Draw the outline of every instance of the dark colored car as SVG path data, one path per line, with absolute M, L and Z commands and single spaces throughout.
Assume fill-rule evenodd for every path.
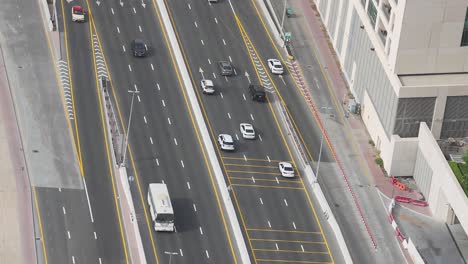
M 251 84 L 250 86 L 249 84 L 249 92 L 252 99 L 252 100 L 260 102 L 262 102 L 266 101 L 266 94 L 264 88 L 260 85 L 255 85 Z
M 148 53 L 148 48 L 144 41 L 140 39 L 136 39 L 131 42 L 131 49 L 134 57 L 145 57 Z
M 229 76 L 233 75 L 233 67 L 231 63 L 227 61 L 219 61 L 218 64 L 220 70 L 220 74 L 223 76 Z

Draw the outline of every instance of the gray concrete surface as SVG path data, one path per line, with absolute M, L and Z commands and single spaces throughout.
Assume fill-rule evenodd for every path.
M 4 58 L 17 114 L 18 121 L 24 145 L 24 150 L 30 173 L 31 184 L 39 187 L 50 187 L 83 188 L 79 173 L 62 104 L 51 57 L 40 16 L 38 3 L 34 1 L 2 1 L 0 31 L 0 41 L 4 54 Z
M 26 167 L 22 150 L 22 146 L 12 102 L 8 78 L 4 65 L 3 56 L 0 48 L 0 183 L 0 224 L 0 263 L 35 263 L 36 257 L 34 238 L 38 234 L 34 233 L 32 199 Z
M 405 237 L 410 237 L 416 246 L 420 254 L 426 262 L 428 264 L 436 264 L 449 263 L 454 264 L 461 263 L 465 263 L 455 243 L 453 238 L 450 234 L 448 227 L 444 222 L 437 221 L 429 217 L 407 209 L 397 204 L 393 211 L 394 218 Z
M 461 224 L 455 224 L 453 225 L 448 225 L 448 227 L 456 244 L 457 244 L 458 249 L 464 259 L 465 263 L 467 262 L 468 258 L 468 236 L 465 232 Z

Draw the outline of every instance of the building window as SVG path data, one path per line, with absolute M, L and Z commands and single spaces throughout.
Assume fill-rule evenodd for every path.
M 468 7 L 466 13 L 465 18 L 463 32 L 461 43 L 461 46 L 468 46 Z
M 367 12 L 373 26 L 375 27 L 377 15 L 377 10 L 373 2 L 374 1 L 369 1 L 369 4 Z

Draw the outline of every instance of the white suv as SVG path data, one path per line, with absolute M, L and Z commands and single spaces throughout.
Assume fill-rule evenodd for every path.
M 240 130 L 243 138 L 246 139 L 255 139 L 255 131 L 252 125 L 248 123 L 241 123 L 240 126 Z
M 228 134 L 220 134 L 218 137 L 218 142 L 222 150 L 230 151 L 234 151 L 235 147 L 234 146 L 234 142 L 232 136 Z
M 281 176 L 284 177 L 291 178 L 295 176 L 294 173 L 294 168 L 292 164 L 288 162 L 279 162 L 279 169 L 281 173 Z
M 282 65 L 280 61 L 277 59 L 268 59 L 268 65 L 271 72 L 271 73 L 280 75 L 283 74 L 284 70 Z
M 213 82 L 212 81 L 207 79 L 203 79 L 202 81 L 201 79 L 201 84 L 202 90 L 204 94 L 214 94 L 215 91 Z

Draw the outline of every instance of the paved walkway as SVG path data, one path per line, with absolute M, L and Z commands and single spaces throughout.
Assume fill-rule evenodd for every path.
M 35 263 L 36 261 L 33 231 L 33 219 L 30 187 L 22 151 L 22 147 L 12 102 L 7 74 L 4 64 L 3 57 L 3 53 L 0 53 L 0 183 L 0 263 Z

